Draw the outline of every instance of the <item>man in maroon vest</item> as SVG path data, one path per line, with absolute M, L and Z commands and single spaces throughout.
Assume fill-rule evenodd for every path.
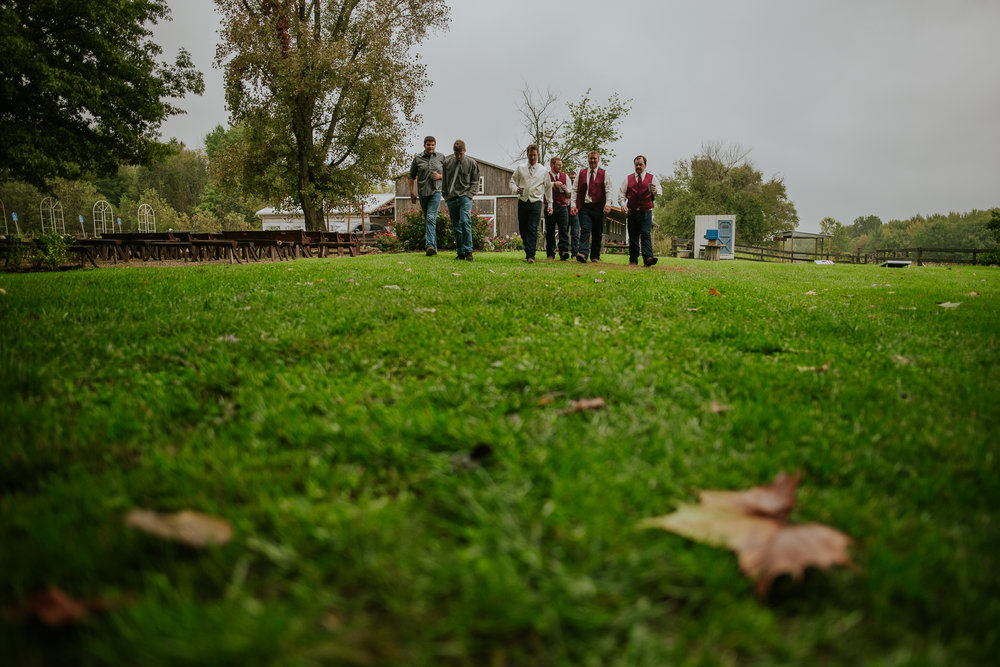
M 579 249 L 576 260 L 585 264 L 587 260 L 586 253 L 589 249 L 591 262 L 599 262 L 605 215 L 610 211 L 611 191 L 611 182 L 604 169 L 598 167 L 600 159 L 599 151 L 593 150 L 588 155 L 588 167 L 581 169 L 576 180 L 576 208 L 579 214 L 581 230 Z
M 562 159 L 554 156 L 550 161 L 550 171 L 548 177 L 552 185 L 552 200 L 546 198 L 546 254 L 549 259 L 554 259 L 556 250 L 556 231 L 558 228 L 558 247 L 561 260 L 566 261 L 570 255 L 569 220 L 569 208 L 574 195 L 572 182 L 568 175 L 562 171 Z
M 620 186 L 618 201 L 620 206 L 627 209 L 627 230 L 629 242 L 629 264 L 637 266 L 641 243 L 641 249 L 644 265 L 648 267 L 658 263 L 653 251 L 651 238 L 653 202 L 658 190 L 658 185 L 654 176 L 646 172 L 646 158 L 641 155 L 634 159 L 635 172 L 627 177 Z

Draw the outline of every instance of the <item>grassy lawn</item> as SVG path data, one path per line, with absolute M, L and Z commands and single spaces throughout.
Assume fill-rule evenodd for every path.
M 475 263 L 411 254 L 231 266 L 139 267 L 0 277 L 0 604 L 10 609 L 0 625 L 0 652 L 19 664 L 655 665 L 678 664 L 984 664 L 1000 652 L 1000 464 L 1000 270 L 993 268 L 882 268 L 662 260 L 655 270 L 627 269 L 621 256 L 601 265 L 520 262 L 515 254 L 478 254 Z M 803 583 L 779 579 L 767 600 L 758 600 L 731 553 L 635 524 L 694 500 L 698 489 L 740 489 L 768 482 L 780 470 L 804 473 L 793 520 L 824 522 L 852 536 L 857 570 L 809 571 Z M 131 531 L 122 518 L 133 507 L 163 511 L 196 510 L 232 520 L 237 535 L 223 547 L 197 550 Z M 117 600 L 115 609 L 54 630 L 9 611 L 51 585 L 77 597 Z M 604 397 L 603 411 L 569 412 L 573 399 Z

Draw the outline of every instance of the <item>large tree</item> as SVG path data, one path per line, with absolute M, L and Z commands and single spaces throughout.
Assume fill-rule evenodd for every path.
M 737 233 L 741 242 L 751 244 L 763 242 L 776 232 L 795 228 L 799 221 L 793 201 L 789 200 L 783 180 L 776 175 L 765 181 L 763 175 L 749 159 L 749 150 L 736 144 L 726 145 L 714 142 L 704 144 L 700 153 L 689 159 L 676 162 L 673 176 L 663 181 L 663 195 L 657 198 L 656 219 L 668 234 L 689 238 L 693 235 L 695 216 L 701 214 L 735 214 L 737 218 Z
M 201 73 L 194 69 L 189 54 L 182 49 L 171 66 L 157 61 L 162 49 L 151 40 L 151 25 L 168 18 L 167 0 L 113 0 L 64 2 L 57 0 L 6 0 L 0 4 L 0 43 L 4 52 L 0 64 L 0 87 L 3 99 L 0 117 L 4 140 L 0 141 L 0 178 L 24 180 L 42 188 L 54 177 L 76 178 L 89 173 L 112 174 L 121 163 L 149 164 L 168 152 L 158 141 L 159 129 L 165 117 L 183 112 L 167 101 L 190 92 L 201 93 L 204 87 Z
M 611 147 L 621 136 L 621 125 L 631 109 L 631 99 L 622 100 L 616 92 L 610 96 L 606 104 L 599 104 L 591 99 L 591 89 L 587 90 L 576 103 L 567 103 L 565 114 L 559 108 L 559 96 L 549 88 L 543 93 L 526 85 L 522 91 L 522 101 L 518 106 L 522 121 L 522 126 L 530 142 L 539 145 L 539 159 L 544 165 L 550 157 L 561 157 L 566 171 L 571 172 L 585 165 L 587 153 L 591 150 L 598 150 L 606 162 L 615 156 Z M 524 156 L 525 146 L 521 146 L 516 159 Z
M 445 0 L 214 0 L 223 15 L 222 40 L 217 50 L 217 63 L 225 69 L 227 102 L 240 140 L 224 148 L 231 156 L 227 163 L 239 166 L 240 174 L 232 176 L 246 193 L 256 194 L 278 204 L 291 196 L 303 209 L 308 229 L 323 228 L 322 202 L 352 201 L 403 164 L 407 130 L 420 119 L 415 110 L 428 83 L 424 67 L 412 51 L 431 31 L 447 26 L 449 11 Z

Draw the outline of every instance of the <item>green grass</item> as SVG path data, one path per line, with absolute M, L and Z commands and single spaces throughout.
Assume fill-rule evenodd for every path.
M 654 270 L 563 263 L 522 264 L 513 254 L 479 255 L 473 265 L 442 256 L 396 255 L 237 266 L 107 269 L 0 277 L 0 601 L 12 607 L 51 584 L 79 597 L 127 598 L 130 603 L 69 629 L 51 631 L 26 618 L 9 617 L 0 624 L 0 653 L 20 664 L 337 664 L 348 665 L 983 664 L 1000 652 L 998 433 L 1000 429 L 1000 271 L 994 268 L 910 268 L 664 261 Z M 661 531 L 638 531 L 636 521 L 669 512 L 703 488 L 743 488 L 767 482 L 780 470 L 804 472 L 794 520 L 825 522 L 853 536 L 857 570 L 810 571 L 802 583 L 779 579 L 767 601 L 757 600 L 731 554 Z M 131 532 L 121 519 L 134 506 L 165 511 L 193 509 L 230 518 L 238 533 L 225 547 L 196 551 Z M 572 399 L 605 397 L 603 411 L 566 414 Z M 493 455 L 471 464 L 468 454 L 486 444 Z

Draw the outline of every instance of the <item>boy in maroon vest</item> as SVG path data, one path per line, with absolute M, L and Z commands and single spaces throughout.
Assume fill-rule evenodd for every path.
M 651 237 L 653 202 L 658 190 L 658 185 L 654 176 L 646 172 L 646 158 L 641 155 L 634 159 L 635 172 L 627 177 L 620 186 L 618 201 L 620 206 L 627 209 L 627 230 L 629 242 L 629 264 L 637 266 L 640 249 L 640 241 L 644 264 L 647 268 L 657 263 L 657 258 L 653 253 Z
M 598 167 L 600 159 L 599 153 L 595 150 L 588 153 L 588 167 L 581 169 L 576 180 L 576 196 L 575 207 L 579 214 L 581 230 L 579 249 L 576 260 L 585 264 L 587 260 L 586 254 L 589 248 L 591 262 L 599 262 L 605 215 L 610 211 L 611 191 L 611 182 L 604 169 Z
M 558 247 L 561 260 L 566 261 L 570 255 L 569 220 L 569 208 L 574 195 L 572 182 L 568 175 L 562 171 L 562 159 L 554 156 L 550 161 L 550 170 L 548 177 L 552 185 L 552 199 L 546 198 L 546 254 L 549 259 L 554 259 L 556 250 L 556 231 L 558 228 Z

